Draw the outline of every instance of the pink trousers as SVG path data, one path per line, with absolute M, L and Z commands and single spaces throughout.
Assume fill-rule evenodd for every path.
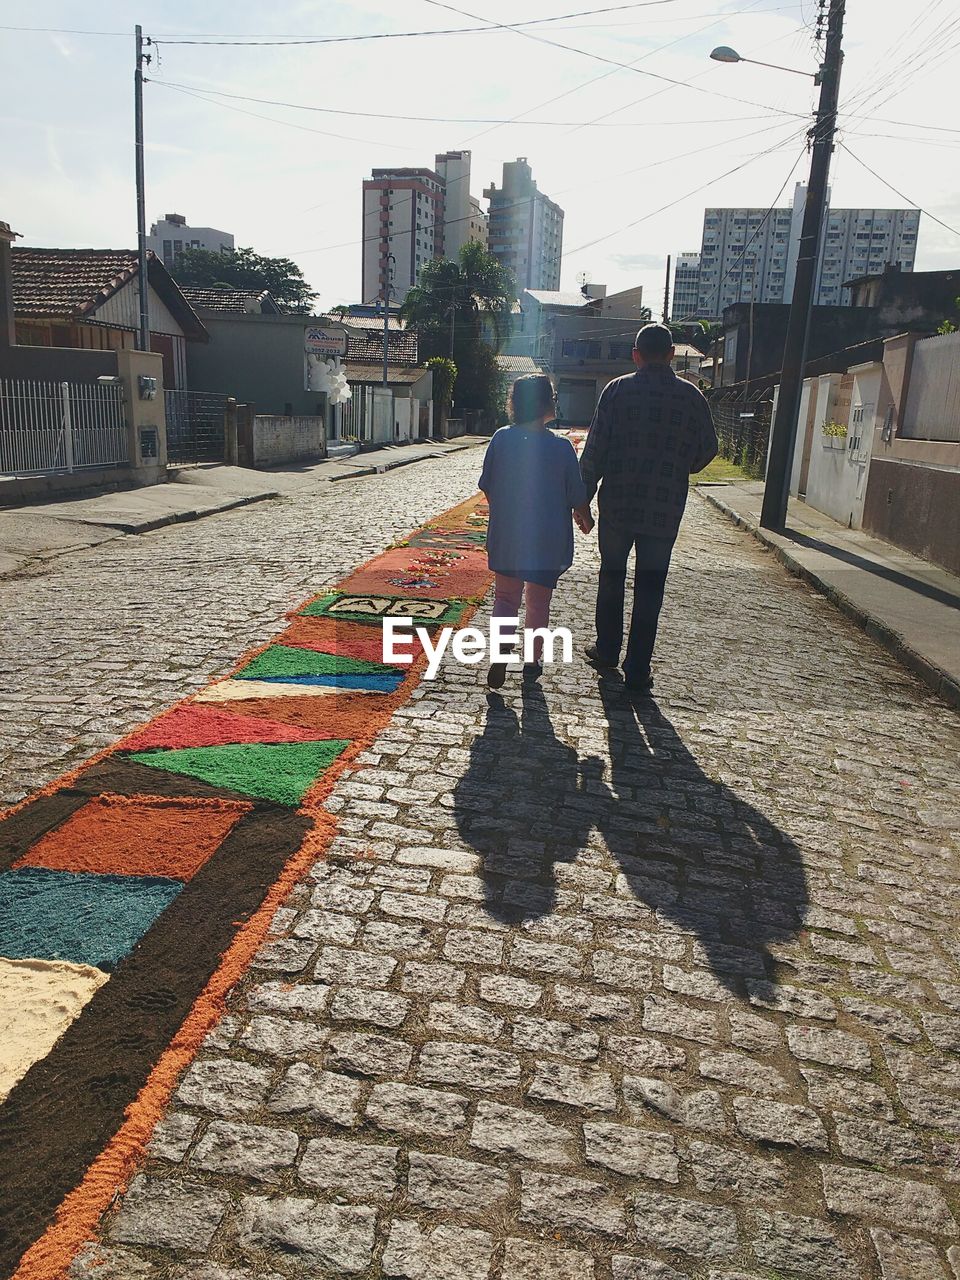
M 527 629 L 546 628 L 549 624 L 552 589 L 528 582 L 524 583 L 521 579 L 497 573 L 495 577 L 495 596 L 491 616 L 502 618 L 518 618 L 522 599 L 526 599 L 524 624 Z M 536 637 L 534 643 L 534 657 L 538 661 L 542 658 L 543 646 L 542 638 Z

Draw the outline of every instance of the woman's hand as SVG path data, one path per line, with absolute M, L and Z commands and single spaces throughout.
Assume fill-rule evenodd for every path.
M 585 534 L 589 534 L 594 527 L 595 523 L 591 513 L 589 505 L 584 506 L 574 509 L 573 516 L 575 522 L 579 530 Z

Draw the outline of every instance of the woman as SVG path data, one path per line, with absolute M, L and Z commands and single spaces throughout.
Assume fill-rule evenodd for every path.
M 568 440 L 554 435 L 546 426 L 556 418 L 553 386 L 547 375 L 531 374 L 516 379 L 510 397 L 511 424 L 495 432 L 487 449 L 479 485 L 489 500 L 490 511 L 487 541 L 488 564 L 497 579 L 492 617 L 518 619 L 521 601 L 525 595 L 525 628 L 545 628 L 549 625 L 551 597 L 561 574 L 572 565 L 574 550 L 571 514 L 585 533 L 593 524 L 575 450 Z M 536 680 L 542 673 L 543 637 L 534 638 L 533 661 L 524 664 L 523 679 Z M 492 662 L 486 679 L 490 688 L 499 689 L 505 681 L 507 663 Z

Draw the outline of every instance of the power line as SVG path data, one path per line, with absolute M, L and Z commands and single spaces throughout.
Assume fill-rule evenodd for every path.
M 919 209 L 922 213 L 942 227 L 960 237 L 960 230 L 951 226 L 924 208 L 917 202 L 913 200 L 886 180 L 850 149 L 844 141 L 838 145 L 859 164 L 899 197 L 907 202 L 909 206 Z

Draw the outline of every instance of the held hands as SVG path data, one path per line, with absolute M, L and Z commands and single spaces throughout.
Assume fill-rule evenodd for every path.
M 573 510 L 573 518 L 579 530 L 585 534 L 589 534 L 594 527 L 595 523 L 591 513 L 589 504 L 586 504 Z

